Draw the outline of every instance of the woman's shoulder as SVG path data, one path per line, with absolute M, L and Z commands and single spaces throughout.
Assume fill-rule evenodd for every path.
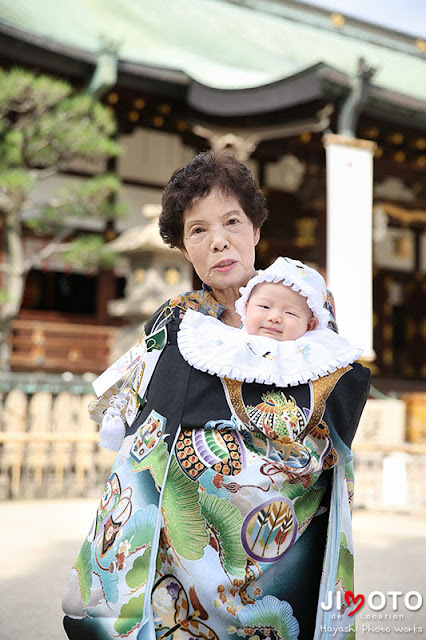
M 360 388 L 365 389 L 369 389 L 371 382 L 371 370 L 358 362 L 355 362 L 351 364 L 352 370 L 352 379 L 357 381 Z
M 167 324 L 173 319 L 182 319 L 188 308 L 200 313 L 218 318 L 224 310 L 224 307 L 218 303 L 209 289 L 203 287 L 203 289 L 186 292 L 171 298 L 158 308 L 145 324 L 144 331 L 147 336 L 161 326 Z

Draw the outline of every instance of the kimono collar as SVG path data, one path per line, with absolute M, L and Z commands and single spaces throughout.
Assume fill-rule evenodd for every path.
M 178 309 L 180 317 L 183 317 L 186 311 L 191 309 L 198 312 L 203 315 L 208 315 L 216 318 L 220 318 L 226 307 L 219 303 L 215 298 L 210 288 L 203 284 L 203 288 L 202 289 L 181 294 L 169 300 L 166 306 Z
M 274 384 L 279 387 L 294 386 L 326 375 L 357 360 L 363 351 L 353 346 L 348 340 L 328 329 L 318 329 L 308 332 L 294 341 L 277 341 L 268 337 L 249 335 L 245 330 L 227 326 L 215 318 L 188 309 L 181 323 L 177 338 L 179 349 L 184 359 L 195 368 L 222 377 L 227 377 L 241 381 Z

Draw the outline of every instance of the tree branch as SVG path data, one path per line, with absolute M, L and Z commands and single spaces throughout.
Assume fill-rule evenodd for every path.
M 23 273 L 27 273 L 37 261 L 44 260 L 51 256 L 52 254 L 56 252 L 61 245 L 62 241 L 73 233 L 73 229 L 69 229 L 65 230 L 62 230 L 56 234 L 48 244 L 37 254 L 31 258 L 24 260 Z

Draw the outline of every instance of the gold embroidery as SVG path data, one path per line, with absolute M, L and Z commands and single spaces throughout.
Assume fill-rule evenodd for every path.
M 307 425 L 301 437 L 303 438 L 310 430 L 319 424 L 324 413 L 326 401 L 339 379 L 347 372 L 353 368 L 349 364 L 347 367 L 338 369 L 333 373 L 310 382 L 309 384 L 311 388 L 311 400 L 312 412 Z
M 224 377 L 223 382 L 225 389 L 225 394 L 231 410 L 242 423 L 248 426 L 250 423 L 250 419 L 247 413 L 242 397 L 241 389 L 242 387 L 242 382 Z

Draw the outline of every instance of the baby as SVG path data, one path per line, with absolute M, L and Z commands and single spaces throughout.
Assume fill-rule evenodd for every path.
M 317 271 L 296 260 L 280 257 L 265 270 L 261 270 L 240 290 L 241 296 L 234 306 L 244 322 L 241 329 L 228 326 L 213 317 L 207 316 L 189 309 L 182 320 L 178 334 L 178 344 L 181 354 L 188 363 L 196 368 L 216 375 L 241 381 L 265 383 L 284 387 L 305 383 L 344 367 L 358 359 L 363 352 L 343 337 L 329 328 L 330 312 L 323 306 L 327 299 L 327 292 L 324 279 Z
M 326 288 L 325 281 L 319 273 L 301 262 L 287 258 L 279 257 L 272 265 L 252 278 L 246 286 L 240 289 L 241 297 L 236 303 L 236 309 L 243 319 L 244 327 L 248 334 L 269 337 L 279 341 L 295 340 L 303 336 L 306 332 L 314 330 L 320 326 L 325 329 L 328 319 L 328 313 L 324 308 L 324 303 L 326 299 Z
M 282 283 L 265 282 L 255 286 L 247 303 L 244 325 L 248 334 L 267 336 L 280 341 L 297 339 L 307 332 L 315 329 L 318 325 L 318 321 L 307 304 L 306 298 L 289 287 L 282 286 Z

